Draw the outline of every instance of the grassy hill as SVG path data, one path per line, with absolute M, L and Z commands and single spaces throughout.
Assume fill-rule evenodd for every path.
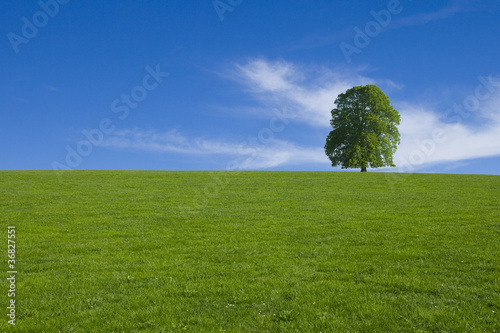
M 7 226 L 16 226 L 16 327 L 7 324 L 8 282 L 2 277 L 0 302 L 3 311 L 0 331 L 39 332 L 178 332 L 383 332 L 394 331 L 439 332 L 492 332 L 499 329 L 500 292 L 500 176 L 314 172 L 156 172 L 134 171 L 71 171 L 58 178 L 53 171 L 2 171 L 0 175 L 0 217 L 3 233 L 1 245 L 4 250 L 3 276 L 7 276 Z

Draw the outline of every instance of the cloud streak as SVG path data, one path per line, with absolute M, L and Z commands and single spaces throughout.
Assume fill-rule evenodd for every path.
M 289 142 L 281 140 L 273 140 L 265 145 L 249 145 L 245 143 L 235 143 L 199 138 L 188 138 L 173 130 L 165 132 L 158 132 L 150 130 L 137 129 L 117 131 L 101 145 L 110 148 L 142 150 L 157 153 L 175 153 L 195 155 L 216 155 L 225 156 L 231 159 L 232 168 L 243 170 L 262 169 L 278 167 L 284 165 L 311 163 L 329 163 L 322 148 L 301 147 Z
M 428 13 L 421 13 L 402 18 L 396 19 L 385 29 L 390 30 L 411 26 L 424 25 L 436 21 L 448 18 L 464 10 L 458 3 L 456 3 L 448 7 L 443 8 L 437 11 Z
M 456 1 L 449 6 L 433 12 L 424 13 L 420 13 L 404 17 L 393 19 L 388 26 L 382 29 L 382 31 L 387 31 L 412 26 L 424 25 L 430 23 L 440 20 L 446 19 L 453 16 L 458 13 L 471 10 L 481 10 L 485 7 L 478 4 L 473 5 L 463 1 Z M 346 42 L 354 37 L 353 27 L 348 27 L 334 33 L 318 33 L 306 36 L 287 49 L 294 50 L 309 49 L 328 45 L 341 42 Z M 373 8 L 374 12 L 384 8 Z M 405 2 L 404 9 L 409 5 Z M 364 26 L 360 25 L 360 29 Z

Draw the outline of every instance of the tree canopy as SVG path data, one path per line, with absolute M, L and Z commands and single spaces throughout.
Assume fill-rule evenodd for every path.
M 325 152 L 331 161 L 333 168 L 339 165 L 343 168 L 361 168 L 361 172 L 366 171 L 368 167 L 375 168 L 386 166 L 394 167 L 393 156 L 400 141 L 400 135 L 397 127 L 400 123 L 400 113 L 392 107 L 389 99 L 377 85 L 367 85 L 354 87 L 339 95 L 335 101 L 336 108 L 331 111 L 332 118 L 330 122 L 333 129 L 326 138 Z

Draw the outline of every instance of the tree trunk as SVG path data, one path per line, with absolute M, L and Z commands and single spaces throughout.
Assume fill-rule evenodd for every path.
M 367 172 L 367 168 L 366 167 L 362 167 L 361 170 L 361 172 Z

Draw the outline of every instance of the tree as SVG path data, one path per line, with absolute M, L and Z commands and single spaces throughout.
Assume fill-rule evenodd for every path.
M 375 85 L 368 85 L 354 87 L 339 95 L 335 101 L 336 108 L 331 111 L 332 118 L 330 122 L 333 129 L 326 138 L 325 152 L 331 161 L 333 167 L 340 165 L 343 169 L 348 168 L 361 168 L 361 172 L 366 172 L 368 166 L 375 168 L 385 166 L 394 167 L 393 156 L 400 141 L 400 136 L 397 127 L 400 123 L 400 115 L 391 105 L 388 97 Z

